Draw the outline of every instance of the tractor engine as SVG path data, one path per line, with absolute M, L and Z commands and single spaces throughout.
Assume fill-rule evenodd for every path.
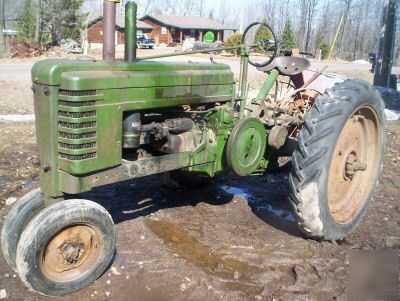
M 193 130 L 195 123 L 191 118 L 179 118 L 179 117 L 157 121 L 164 116 L 160 114 L 149 114 L 149 116 L 143 116 L 147 123 L 142 125 L 141 113 L 133 113 L 126 118 L 123 122 L 123 147 L 129 154 L 129 150 L 133 149 L 142 150 L 139 148 L 143 147 L 149 149 L 156 152 L 169 154 L 188 151 L 192 151 L 196 144 L 195 134 Z

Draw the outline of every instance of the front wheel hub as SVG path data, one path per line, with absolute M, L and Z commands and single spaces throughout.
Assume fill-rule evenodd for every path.
M 70 281 L 79 277 L 88 271 L 92 266 L 100 257 L 100 250 L 99 246 L 103 243 L 101 236 L 97 229 L 91 226 L 83 224 L 79 224 L 63 229 L 49 241 L 42 255 L 41 268 L 44 274 L 50 279 L 54 281 L 61 282 Z
M 61 250 L 62 255 L 65 260 L 65 263 L 70 264 L 76 263 L 78 261 L 80 254 L 84 252 L 83 246 L 84 248 L 82 240 L 77 241 L 79 242 L 71 242 L 66 244 L 62 246 Z

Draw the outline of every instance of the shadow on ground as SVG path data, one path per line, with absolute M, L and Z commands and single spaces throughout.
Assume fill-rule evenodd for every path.
M 183 188 L 173 188 L 163 184 L 159 176 L 152 176 L 104 186 L 96 188 L 89 192 L 81 194 L 80 197 L 97 202 L 106 208 L 112 216 L 116 224 L 143 216 L 147 216 L 163 209 L 187 206 L 195 206 L 200 203 L 204 202 L 211 205 L 218 206 L 231 202 L 235 196 L 245 199 L 254 214 L 263 221 L 276 229 L 298 237 L 303 236 L 295 224 L 288 198 L 290 191 L 287 173 L 280 173 L 246 178 L 230 175 L 217 177 L 208 184 L 195 189 Z

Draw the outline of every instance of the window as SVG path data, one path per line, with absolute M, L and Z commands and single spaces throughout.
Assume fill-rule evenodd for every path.
M 171 29 L 171 34 L 173 34 L 174 36 L 175 32 L 175 27 L 171 27 L 170 31 Z
M 161 34 L 167 34 L 167 28 L 166 27 L 162 27 L 161 32 Z
M 193 29 L 190 30 L 190 35 L 191 37 L 195 37 L 195 30 Z

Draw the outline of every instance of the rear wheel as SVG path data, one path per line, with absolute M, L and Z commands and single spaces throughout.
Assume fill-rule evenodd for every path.
M 45 295 L 58 296 L 65 295 L 80 290 L 93 282 L 104 272 L 111 260 L 115 249 L 115 228 L 111 217 L 105 209 L 96 203 L 85 200 L 67 200 L 46 208 L 33 218 L 22 234 L 18 245 L 16 258 L 17 270 L 22 281 L 35 292 Z
M 299 135 L 299 148 L 293 153 L 290 183 L 293 190 L 293 194 L 291 199 L 298 225 L 303 232 L 308 236 L 321 239 L 332 240 L 342 239 L 354 230 L 364 216 L 373 191 L 381 171 L 385 144 L 385 125 L 384 104 L 378 92 L 366 82 L 348 80 L 327 90 L 325 94 L 316 101 L 315 105 L 308 113 L 304 127 Z
M 44 196 L 39 188 L 28 193 L 19 199 L 13 206 L 7 215 L 2 229 L 1 238 L 1 246 L 3 255 L 6 261 L 15 272 L 16 268 L 16 253 L 18 242 L 22 232 L 33 217 L 45 207 Z

